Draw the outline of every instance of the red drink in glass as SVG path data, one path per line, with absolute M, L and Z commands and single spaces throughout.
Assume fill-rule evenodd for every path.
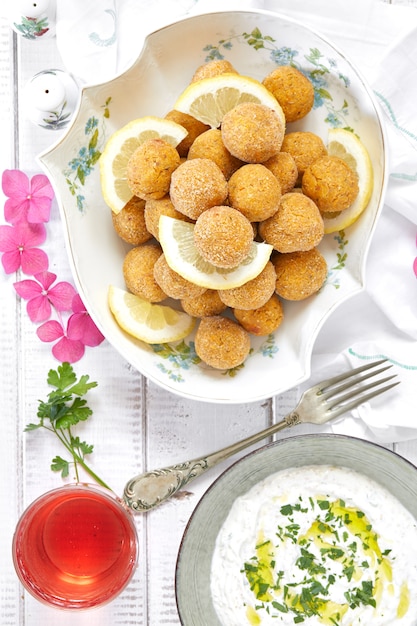
M 111 600 L 121 592 L 131 579 L 137 562 L 138 546 L 136 530 L 131 513 L 112 495 L 86 485 L 72 485 L 56 489 L 38 498 L 27 508 L 18 522 L 13 541 L 13 557 L 16 570 L 23 585 L 37 599 L 54 606 L 65 609 L 80 609 L 98 606 Z

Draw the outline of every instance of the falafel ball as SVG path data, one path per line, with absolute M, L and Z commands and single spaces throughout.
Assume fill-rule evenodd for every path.
M 273 262 L 276 273 L 276 293 L 284 299 L 295 301 L 304 300 L 319 290 L 325 282 L 327 274 L 327 262 L 323 256 L 317 248 L 310 249 L 312 250 L 280 254 L 273 258 Z
M 144 212 L 144 217 L 147 229 L 156 240 L 159 241 L 159 220 L 162 214 L 176 219 L 189 222 L 191 220 L 181 213 L 177 211 L 173 205 L 169 195 L 167 195 L 162 198 L 156 199 L 150 199 L 146 200 Z
M 195 71 L 193 76 L 191 80 L 192 83 L 203 79 L 221 75 L 226 73 L 239 74 L 230 62 L 224 59 L 214 59 L 203 64 L 198 67 Z
M 304 173 L 302 180 L 302 187 L 303 193 L 312 199 L 317 205 L 321 212 L 337 212 L 345 210 L 353 203 L 359 193 L 358 178 L 356 174 L 345 161 L 335 156 L 326 156 L 317 160 L 308 167 Z
M 154 265 L 154 278 L 163 291 L 170 297 L 175 299 L 179 299 L 187 297 L 193 297 L 201 295 L 205 290 L 205 288 L 198 286 L 182 277 L 169 266 L 167 262 L 164 254 L 161 254 Z
M 197 329 L 195 337 L 195 350 L 197 355 L 203 362 L 216 369 L 230 369 L 238 366 L 242 364 L 248 355 L 250 350 L 250 337 L 246 330 L 235 321 L 220 315 L 202 318 Z
M 220 268 L 232 268 L 238 266 L 248 255 L 252 246 L 254 232 L 251 223 L 242 213 L 229 206 L 216 206 L 208 209 L 199 216 L 194 226 L 194 242 L 196 247 L 205 260 Z
M 191 316 L 199 318 L 218 315 L 225 311 L 227 307 L 221 300 L 217 290 L 208 289 L 198 296 L 189 297 L 181 299 L 181 305 L 184 311 Z
M 264 336 L 273 333 L 281 324 L 284 318 L 284 313 L 282 303 L 275 293 L 267 302 L 259 308 L 251 310 L 233 309 L 234 316 L 243 328 L 255 336 Z
M 209 159 L 205 158 L 196 158 L 185 161 L 176 169 L 171 178 L 170 193 L 171 200 L 176 210 L 190 218 L 195 220 L 207 209 L 217 205 L 222 205 L 227 198 L 228 192 L 228 188 L 226 178 L 216 163 Z
M 294 122 L 299 120 L 306 116 L 312 108 L 314 103 L 314 88 L 312 82 L 298 69 L 289 65 L 278 67 L 268 74 L 262 82 L 267 89 L 275 96 L 282 108 L 287 122 Z
M 271 261 L 268 261 L 261 273 L 253 279 L 238 287 L 219 291 L 220 299 L 228 306 L 239 309 L 246 310 L 256 309 L 264 305 L 271 297 L 275 290 L 276 276 L 275 269 Z
M 259 223 L 258 228 L 260 236 L 276 250 L 283 253 L 308 250 L 318 245 L 324 235 L 324 222 L 317 205 L 309 198 L 301 193 L 290 192 L 283 195 L 277 212 L 271 217 L 264 221 Z
M 190 147 L 188 154 L 188 159 L 199 158 L 208 158 L 215 162 L 219 167 L 227 180 L 242 164 L 240 160 L 230 154 L 224 145 L 220 129 L 210 129 L 199 135 Z
M 162 253 L 162 250 L 158 244 L 147 243 L 133 248 L 126 254 L 123 264 L 123 274 L 127 289 L 132 293 L 150 302 L 159 302 L 167 298 L 167 295 L 159 286 L 154 277 L 154 265 Z
M 298 169 L 294 158 L 291 154 L 281 151 L 262 164 L 273 173 L 279 181 L 281 188 L 281 193 L 283 194 L 287 193 L 293 189 L 298 179 Z
M 251 222 L 258 222 L 266 219 L 275 213 L 278 208 L 281 196 L 281 188 L 277 178 L 271 171 L 261 164 L 246 164 L 237 170 L 231 177 L 229 181 L 229 204 L 239 211 Z
M 285 117 L 274 110 L 260 103 L 244 102 L 239 104 L 225 114 L 221 125 L 222 141 L 230 153 L 238 159 L 247 163 L 262 163 L 279 152 L 283 141 L 285 130 Z
M 152 238 L 152 234 L 147 229 L 145 218 L 145 201 L 134 195 L 118 213 L 111 211 L 113 226 L 118 235 L 126 242 L 133 245 L 139 245 L 147 241 Z
M 176 149 L 167 142 L 159 138 L 147 140 L 136 149 L 128 160 L 126 172 L 127 176 L 127 184 L 134 195 L 146 200 L 149 198 L 160 198 L 168 193 L 170 185 L 172 173 L 176 170 L 180 163 L 180 157 Z
M 327 155 L 327 149 L 322 139 L 316 134 L 309 131 L 294 131 L 286 134 L 282 142 L 281 151 L 286 152 L 292 155 L 295 161 L 300 179 L 307 168 L 316 160 Z
M 190 115 L 173 109 L 166 114 L 165 118 L 174 122 L 180 125 L 187 130 L 187 136 L 175 147 L 181 157 L 187 157 L 190 147 L 196 138 L 210 128 L 209 126 Z

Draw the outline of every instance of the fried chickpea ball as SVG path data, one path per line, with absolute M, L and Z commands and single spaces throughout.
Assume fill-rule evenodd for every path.
M 292 155 L 295 161 L 300 178 L 303 175 L 305 170 L 316 160 L 327 155 L 327 149 L 322 140 L 318 135 L 309 131 L 295 131 L 286 134 L 282 142 L 281 151 L 286 152 Z
M 207 62 L 198 67 L 195 72 L 190 82 L 196 82 L 203 79 L 218 76 L 226 73 L 239 74 L 230 62 L 224 59 L 220 60 L 215 59 Z
M 323 219 L 317 206 L 311 199 L 301 193 L 290 192 L 283 195 L 277 212 L 271 217 L 264 221 L 259 223 L 258 230 L 264 241 L 272 245 L 275 250 L 283 253 L 307 250 L 317 246 L 324 235 L 324 226 Z
M 219 369 L 229 369 L 241 365 L 248 355 L 250 350 L 250 337 L 246 330 L 235 321 L 225 317 L 219 316 L 203 317 L 199 324 L 195 337 L 195 347 L 196 353 L 202 361 L 214 368 Z
M 281 196 L 281 188 L 278 180 L 271 171 L 261 164 L 246 164 L 237 170 L 231 177 L 229 181 L 229 204 L 239 211 L 251 222 L 258 222 L 266 219 L 275 213 L 278 208 Z
M 212 289 L 207 289 L 204 293 L 198 296 L 185 298 L 181 299 L 181 305 L 184 311 L 189 315 L 199 318 L 219 315 L 226 310 L 226 306 L 222 301 L 217 291 Z
M 154 265 L 154 278 L 163 291 L 171 298 L 179 299 L 187 297 L 192 297 L 201 295 L 206 289 L 195 284 L 185 279 L 169 267 L 164 254 L 161 254 Z
M 146 141 L 135 150 L 129 159 L 127 165 L 127 183 L 133 194 L 143 199 L 154 198 L 160 198 L 167 194 L 169 190 L 172 174 L 180 164 L 180 157 L 176 149 L 167 142 L 158 138 L 154 138 Z
M 287 193 L 293 189 L 298 179 L 298 169 L 294 158 L 291 154 L 281 151 L 262 164 L 273 173 L 279 181 L 281 188 L 281 193 L 283 194 Z
M 147 241 L 152 238 L 152 234 L 148 230 L 146 226 L 145 215 L 145 201 L 134 195 L 126 204 L 119 213 L 112 212 L 112 220 L 113 226 L 118 235 L 126 242 L 133 245 L 139 245 Z
M 237 158 L 247 163 L 262 163 L 280 151 L 285 131 L 285 120 L 284 115 L 280 116 L 277 112 L 260 103 L 245 102 L 238 105 L 225 114 L 221 126 L 223 142 L 230 153 Z
M 175 147 L 181 157 L 187 157 L 190 146 L 198 136 L 210 128 L 208 125 L 206 125 L 192 116 L 174 109 L 166 114 L 165 118 L 174 122 L 180 125 L 187 130 L 187 136 Z
M 322 287 L 327 275 L 327 264 L 325 259 L 316 247 L 310 250 L 283 254 L 278 254 L 272 261 L 274 265 L 276 273 L 276 293 L 283 298 L 287 300 L 297 301 L 305 299 L 315 293 Z
M 176 210 L 190 218 L 195 220 L 207 209 L 217 205 L 222 205 L 227 198 L 228 192 L 227 182 L 223 174 L 218 165 L 209 159 L 203 158 L 195 158 L 184 162 L 176 169 L 171 178 L 170 193 L 171 200 Z
M 230 154 L 223 143 L 221 132 L 219 129 L 210 129 L 199 135 L 189 149 L 188 156 L 189 159 L 198 158 L 207 158 L 215 162 L 223 173 L 226 180 L 243 164 L 240 160 Z
M 305 172 L 302 179 L 302 187 L 303 193 L 312 199 L 317 205 L 321 212 L 337 212 L 342 211 L 350 206 L 356 198 L 359 191 L 358 179 L 356 174 L 345 161 L 335 156 L 327 156 L 319 159 L 309 166 Z
M 264 78 L 263 84 L 274 96 L 278 101 L 282 108 L 287 122 L 294 122 L 299 120 L 306 116 L 312 108 L 314 103 L 314 87 L 310 80 L 299 70 L 291 66 L 279 66 Z
M 268 261 L 265 267 L 260 274 L 253 279 L 238 287 L 219 291 L 220 299 L 228 306 L 239 309 L 246 310 L 256 309 L 264 305 L 271 297 L 275 290 L 276 276 L 274 267 L 271 261 Z
M 145 244 L 133 248 L 126 254 L 123 265 L 123 274 L 127 289 L 132 293 L 145 299 L 150 302 L 159 302 L 166 299 L 167 295 L 159 286 L 154 277 L 154 265 L 162 253 L 160 246 L 156 244 Z
M 147 229 L 156 240 L 159 241 L 159 220 L 162 214 L 183 221 L 191 221 L 186 216 L 175 209 L 168 194 L 162 198 L 158 199 L 148 199 L 145 204 L 144 217 Z
M 269 300 L 262 306 L 256 309 L 251 310 L 233 309 L 234 316 L 243 328 L 255 336 L 264 336 L 274 332 L 281 324 L 284 317 L 283 306 L 277 295 L 273 294 Z
M 252 246 L 254 232 L 251 224 L 245 216 L 234 208 L 227 206 L 215 206 L 203 212 L 196 221 L 194 229 L 194 242 L 197 249 L 205 260 L 220 268 L 233 268 L 240 264 L 248 255 Z

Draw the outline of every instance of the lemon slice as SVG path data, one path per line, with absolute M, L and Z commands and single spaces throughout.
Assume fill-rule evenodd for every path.
M 194 229 L 194 224 L 182 221 L 177 219 L 162 215 L 159 221 L 159 231 L 160 243 L 163 249 L 167 263 L 170 267 L 184 278 L 195 284 L 209 289 L 220 290 L 238 287 L 253 279 L 261 273 L 270 257 L 273 247 L 265 243 L 253 242 L 251 250 L 247 258 L 235 268 L 227 269 L 216 267 L 202 257 L 195 246 L 193 233 Z
M 174 109 L 190 115 L 213 128 L 218 128 L 225 114 L 237 105 L 243 102 L 253 102 L 263 104 L 276 111 L 285 127 L 285 117 L 281 107 L 276 99 L 266 87 L 254 79 L 236 74 L 223 74 L 218 76 L 210 77 L 190 84 L 179 97 L 174 105 Z
M 107 142 L 99 160 L 100 168 L 100 180 L 103 197 L 106 203 L 117 215 L 133 195 L 126 182 L 126 170 L 128 161 L 133 152 L 143 143 L 150 139 L 159 138 L 164 140 L 175 147 L 182 141 L 187 134 L 186 129 L 171 120 L 150 116 L 147 116 L 133 120 L 112 134 Z
M 373 189 L 373 169 L 371 160 L 365 147 L 356 135 L 349 131 L 342 129 L 330 129 L 328 135 L 328 151 L 329 155 L 338 157 L 344 160 L 358 176 L 359 192 L 357 197 L 350 207 L 333 216 L 329 213 L 323 215 L 325 231 L 326 234 L 346 229 L 349 226 L 354 223 L 366 208 L 370 200 Z
M 178 311 L 168 306 L 153 304 L 116 286 L 110 285 L 108 292 L 108 301 L 110 309 L 120 327 L 132 336 L 149 344 L 167 343 L 183 339 L 194 329 L 195 319 L 182 311 Z

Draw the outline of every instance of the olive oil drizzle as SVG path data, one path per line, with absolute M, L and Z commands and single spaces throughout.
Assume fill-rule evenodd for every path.
M 363 511 L 349 507 L 340 499 L 331 501 L 325 497 L 308 498 L 305 502 L 301 496 L 298 501 L 281 507 L 280 512 L 288 523 L 277 526 L 274 538 L 266 537 L 260 532 L 253 557 L 244 563 L 242 571 L 254 596 L 254 604 L 247 607 L 247 621 L 254 626 L 263 622 L 259 617 L 263 612 L 277 618 L 291 613 L 294 624 L 305 622 L 306 618 L 315 616 L 320 623 L 331 626 L 340 626 L 342 618 L 348 611 L 365 606 L 376 607 L 383 593 L 393 593 L 391 557 L 388 550 L 382 552 L 377 534 Z M 298 556 L 290 576 L 280 568 L 280 551 L 287 542 L 296 547 Z M 405 582 L 397 612 L 403 615 L 407 610 L 407 586 Z M 316 516 L 306 531 L 301 529 L 302 515 L 311 514 L 311 510 Z M 332 601 L 332 588 L 339 581 L 345 589 L 341 598 L 341 591 L 337 593 L 338 602 Z

